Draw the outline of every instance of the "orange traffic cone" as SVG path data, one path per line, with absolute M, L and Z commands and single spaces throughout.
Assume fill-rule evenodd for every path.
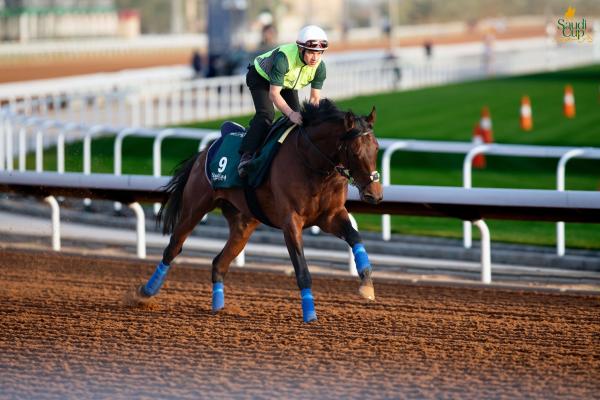
M 532 117 L 532 113 L 529 96 L 523 96 L 521 100 L 520 115 L 520 125 L 522 130 L 527 131 L 531 131 L 533 124 Z
M 576 113 L 575 104 L 575 100 L 572 86 L 566 84 L 564 94 L 564 102 L 563 109 L 565 117 L 570 118 L 574 118 Z
M 478 123 L 474 125 L 473 132 L 472 143 L 475 145 L 480 145 L 484 143 L 484 141 L 481 132 L 480 124 Z M 486 160 L 484 154 L 477 154 L 473 159 L 472 164 L 473 168 L 483 169 L 486 165 Z
M 479 125 L 480 130 L 480 134 L 482 138 L 484 143 L 493 143 L 493 138 L 492 123 L 489 109 L 487 106 L 483 106 L 481 113 L 481 117 Z

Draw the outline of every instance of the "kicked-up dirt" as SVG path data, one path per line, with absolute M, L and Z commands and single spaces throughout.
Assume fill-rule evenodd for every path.
M 314 277 L 313 289 L 319 321 L 311 324 L 302 323 L 300 297 L 293 276 L 236 269 L 228 274 L 225 285 L 226 307 L 221 314 L 211 315 L 211 284 L 208 266 L 175 265 L 155 302 L 143 307 L 128 306 L 122 299 L 129 290 L 148 279 L 155 267 L 152 262 L 0 249 L 0 398 L 210 398 L 342 398 L 346 399 L 397 398 L 597 398 L 600 392 L 600 296 L 441 286 L 410 285 L 396 282 L 375 282 L 377 301 L 368 303 L 357 294 L 358 283 L 351 279 Z

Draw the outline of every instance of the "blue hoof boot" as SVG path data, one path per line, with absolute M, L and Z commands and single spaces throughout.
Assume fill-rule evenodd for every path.
M 212 305 L 212 312 L 215 313 L 224 308 L 225 303 L 224 298 L 224 293 L 223 284 L 222 282 L 218 282 L 213 284 Z
M 315 311 L 313 309 L 311 312 L 307 312 L 303 313 L 303 320 L 305 323 L 309 323 L 317 320 L 317 316 Z
M 314 304 L 314 299 L 312 295 L 311 289 L 301 289 L 302 302 L 303 320 L 306 324 L 307 323 L 317 320 L 317 317 Z

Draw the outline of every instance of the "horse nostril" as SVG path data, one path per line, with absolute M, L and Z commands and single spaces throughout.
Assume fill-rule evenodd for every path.
M 363 195 L 364 201 L 365 201 L 371 204 L 377 204 L 381 201 L 381 197 L 379 198 L 375 198 L 373 195 L 369 194 L 365 194 Z

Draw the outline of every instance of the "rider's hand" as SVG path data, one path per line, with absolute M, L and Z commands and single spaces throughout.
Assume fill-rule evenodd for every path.
M 300 113 L 298 112 L 292 111 L 288 116 L 288 117 L 293 123 L 298 125 L 302 125 L 302 117 Z

